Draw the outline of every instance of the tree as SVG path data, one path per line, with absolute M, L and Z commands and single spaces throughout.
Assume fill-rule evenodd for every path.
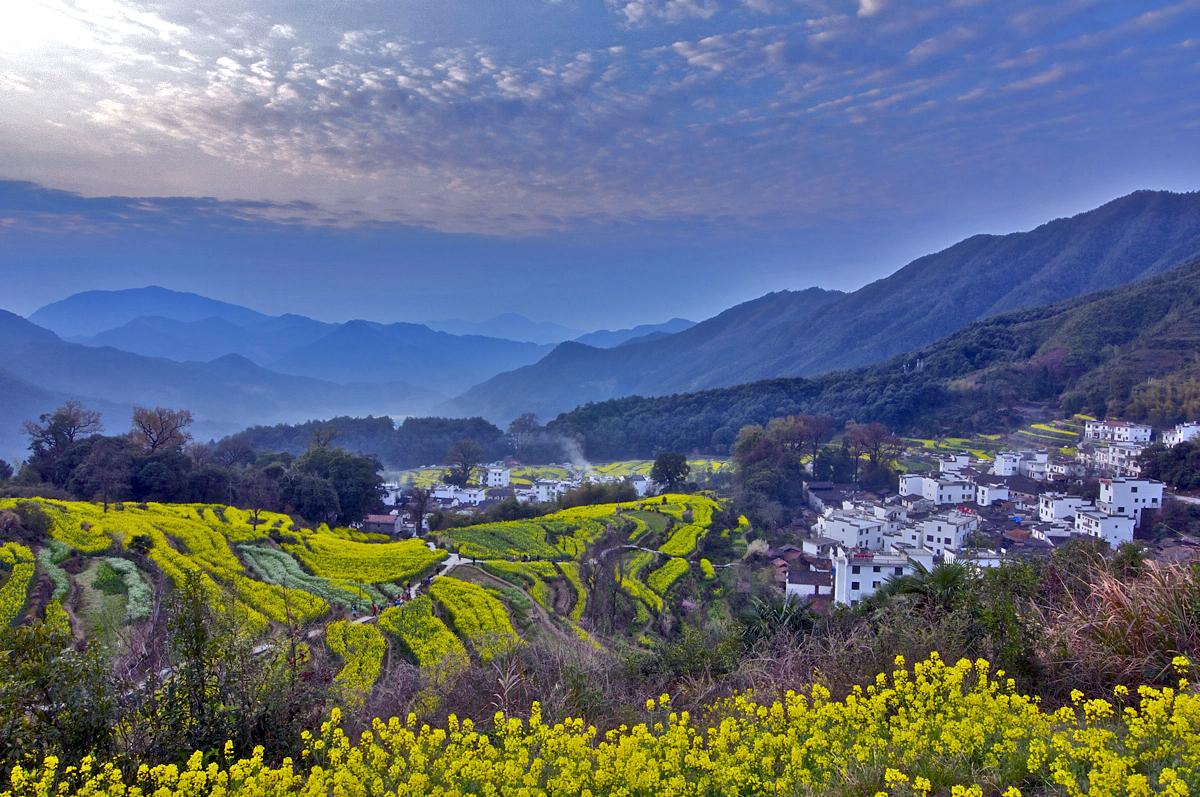
M 225 468 L 231 468 L 241 465 L 248 465 L 254 463 L 256 455 L 254 448 L 245 440 L 239 437 L 230 437 L 222 440 L 215 445 L 210 454 L 210 459 L 216 464 Z
M 359 522 L 363 517 L 379 508 L 383 493 L 379 472 L 382 466 L 374 457 L 352 454 L 339 448 L 316 448 L 309 451 L 295 462 L 294 470 L 299 473 L 317 476 L 328 481 L 337 495 L 337 508 L 331 521 L 346 525 Z
M 433 499 L 431 491 L 420 487 L 414 487 L 408 493 L 404 508 L 414 524 L 415 536 L 421 536 L 425 518 L 429 511 L 429 507 Z
M 464 486 L 469 482 L 475 468 L 480 465 L 484 454 L 482 447 L 474 440 L 470 438 L 464 438 L 455 443 L 449 450 L 445 457 L 445 464 L 451 467 L 445 476 L 447 483 L 459 486 Z
M 12 465 L 3 459 L 0 459 L 0 482 L 12 479 L 14 475 L 14 469 Z
M 311 473 L 300 473 L 288 486 L 284 495 L 294 511 L 310 521 L 336 524 L 342 511 L 334 485 L 327 479 Z
M 309 447 L 319 449 L 329 448 L 335 439 L 339 436 L 339 432 L 337 428 L 330 424 L 322 424 L 314 427 L 310 438 Z
M 94 442 L 86 458 L 72 473 L 68 486 L 72 493 L 88 498 L 98 498 L 102 501 L 104 512 L 108 511 L 110 502 L 128 496 L 132 489 L 131 483 L 133 459 L 128 442 L 121 438 L 100 438 Z
M 239 483 L 237 489 L 237 506 L 251 512 L 252 518 L 252 525 L 256 527 L 260 524 L 260 515 L 262 511 L 268 511 L 278 509 L 281 499 L 279 483 L 261 471 L 252 470 L 246 472 Z
M 677 492 L 685 482 L 691 471 L 685 455 L 681 453 L 661 453 L 656 459 L 652 468 L 650 476 L 651 480 L 664 487 L 667 492 Z
M 137 406 L 133 410 L 131 438 L 145 453 L 152 454 L 161 450 L 181 450 L 192 438 L 187 430 L 193 422 L 192 412 L 185 410 L 175 410 L 161 407 L 149 408 Z
M 855 478 L 857 478 L 857 460 L 866 455 L 873 471 L 887 467 L 903 452 L 903 443 L 887 426 L 878 422 L 859 424 L 851 420 L 846 426 L 843 439 L 848 450 L 855 459 Z
M 70 477 L 70 473 L 77 461 L 71 461 L 77 445 L 87 436 L 100 433 L 103 429 L 100 412 L 85 408 L 80 402 L 71 400 L 52 412 L 40 415 L 37 421 L 26 421 L 22 426 L 30 439 L 29 448 L 31 456 L 27 466 L 39 478 L 60 487 L 65 487 Z
M 192 466 L 191 459 L 180 451 L 172 449 L 158 451 L 149 456 L 135 460 L 132 482 L 133 499 L 140 501 L 173 502 L 185 502 L 189 494 L 189 477 Z

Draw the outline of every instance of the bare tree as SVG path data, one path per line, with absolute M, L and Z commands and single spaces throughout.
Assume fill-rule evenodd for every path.
M 902 441 L 884 424 L 877 422 L 859 424 L 852 421 L 846 425 L 845 438 L 852 452 L 856 452 L 856 456 L 866 455 L 872 466 L 877 467 L 894 461 L 903 450 Z
M 72 477 L 72 487 L 80 493 L 97 497 L 103 502 L 103 512 L 108 512 L 110 501 L 118 499 L 129 492 L 132 469 L 132 459 L 128 450 L 128 442 L 119 438 L 105 438 L 96 441 L 91 450 Z
M 68 446 L 83 436 L 103 431 L 100 412 L 83 407 L 79 401 L 70 400 L 53 412 L 41 415 L 37 421 L 26 421 L 23 425 L 23 429 L 31 438 L 30 449 L 36 451 L 58 451 Z
M 330 424 L 320 424 L 315 427 L 311 433 L 309 445 L 310 449 L 323 449 L 328 448 L 339 435 L 338 429 Z
M 259 471 L 249 471 L 238 485 L 238 506 L 251 512 L 252 518 L 252 525 L 256 527 L 260 524 L 260 515 L 262 511 L 276 508 L 280 501 L 280 489 L 278 483 L 269 476 Z
M 187 410 L 175 410 L 161 407 L 149 408 L 137 406 L 133 410 L 131 438 L 147 453 L 153 453 L 160 450 L 177 450 L 183 448 L 192 438 L 187 430 L 193 421 L 192 413 Z
M 414 523 L 414 536 L 421 536 L 424 520 L 429 511 L 429 507 L 432 501 L 432 493 L 426 488 L 414 487 L 409 491 L 404 509 Z

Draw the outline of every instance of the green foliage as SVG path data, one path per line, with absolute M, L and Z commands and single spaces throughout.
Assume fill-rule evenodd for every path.
M 1141 464 L 1143 477 L 1162 481 L 1172 489 L 1178 491 L 1188 491 L 1200 489 L 1200 442 L 1188 441 L 1172 447 L 1155 444 L 1145 449 L 1139 460 Z

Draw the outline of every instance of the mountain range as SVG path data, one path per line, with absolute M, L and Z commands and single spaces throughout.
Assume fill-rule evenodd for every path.
M 528 410 L 547 418 L 585 403 L 632 395 L 665 395 L 777 377 L 808 376 L 871 363 L 928 344 L 976 320 L 1010 310 L 1054 302 L 1151 277 L 1200 254 L 1200 194 L 1140 191 L 1073 217 L 1054 220 L 1027 232 L 973 236 L 944 250 L 917 259 L 887 277 L 849 293 L 813 289 L 773 293 L 735 307 L 679 333 L 605 350 L 570 342 L 558 346 L 537 363 L 492 377 L 445 406 L 452 414 L 481 415 L 500 423 Z
M 20 453 L 19 424 L 66 398 L 79 398 L 109 412 L 126 413 L 133 403 L 187 407 L 197 415 L 199 435 L 225 433 L 253 424 L 271 424 L 350 414 L 482 416 L 501 424 L 528 410 L 548 419 L 578 406 L 632 395 L 664 396 L 751 383 L 789 406 L 796 404 L 766 385 L 794 385 L 787 379 L 831 373 L 835 380 L 870 380 L 857 368 L 924 347 L 973 323 L 1020 308 L 1038 307 L 1145 280 L 1200 256 L 1200 193 L 1137 192 L 1075 217 L 1052 221 L 1028 232 L 976 236 L 908 264 L 888 277 L 848 293 L 817 288 L 769 293 L 696 324 L 676 318 L 664 323 L 582 334 L 557 346 L 471 334 L 457 335 L 421 324 L 363 321 L 329 323 L 297 315 L 270 316 L 238 305 L 156 287 L 77 294 L 38 310 L 27 320 L 5 312 L 0 317 L 0 457 Z M 711 409 L 702 401 L 692 427 L 703 430 Z M 888 396 L 911 396 L 911 388 L 891 384 Z M 861 401 L 855 403 L 887 417 L 888 407 Z M 590 408 L 583 406 L 563 423 L 576 423 Z M 738 402 L 766 406 L 741 391 Z
M 926 436 L 959 435 L 965 430 L 1006 431 L 1024 420 L 1020 414 L 1033 403 L 1067 413 L 1113 414 L 1163 427 L 1200 415 L 1200 259 L 1156 277 L 1130 285 L 1053 304 L 998 315 L 974 323 L 938 341 L 878 364 L 809 378 L 775 379 L 704 391 L 660 397 L 630 397 L 585 405 L 554 419 L 549 429 L 582 440 L 587 456 L 598 459 L 652 456 L 662 450 L 726 452 L 742 425 L 766 422 L 774 417 L 796 413 L 829 414 L 838 422 L 879 420 L 902 432 Z

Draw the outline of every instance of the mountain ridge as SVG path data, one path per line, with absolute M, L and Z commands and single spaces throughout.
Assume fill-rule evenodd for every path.
M 669 338 L 628 345 L 607 353 L 576 350 L 491 378 L 446 404 L 446 411 L 503 421 L 529 410 L 547 418 L 581 404 L 629 395 L 667 395 L 764 379 L 803 376 L 866 365 L 926 344 L 982 318 L 1019 307 L 1036 306 L 1143 279 L 1200 254 L 1200 193 L 1139 191 L 1070 217 L 1051 220 L 1028 231 L 996 235 L 976 235 L 913 261 L 892 274 L 855 290 L 815 304 L 802 292 L 776 292 L 737 306 Z

